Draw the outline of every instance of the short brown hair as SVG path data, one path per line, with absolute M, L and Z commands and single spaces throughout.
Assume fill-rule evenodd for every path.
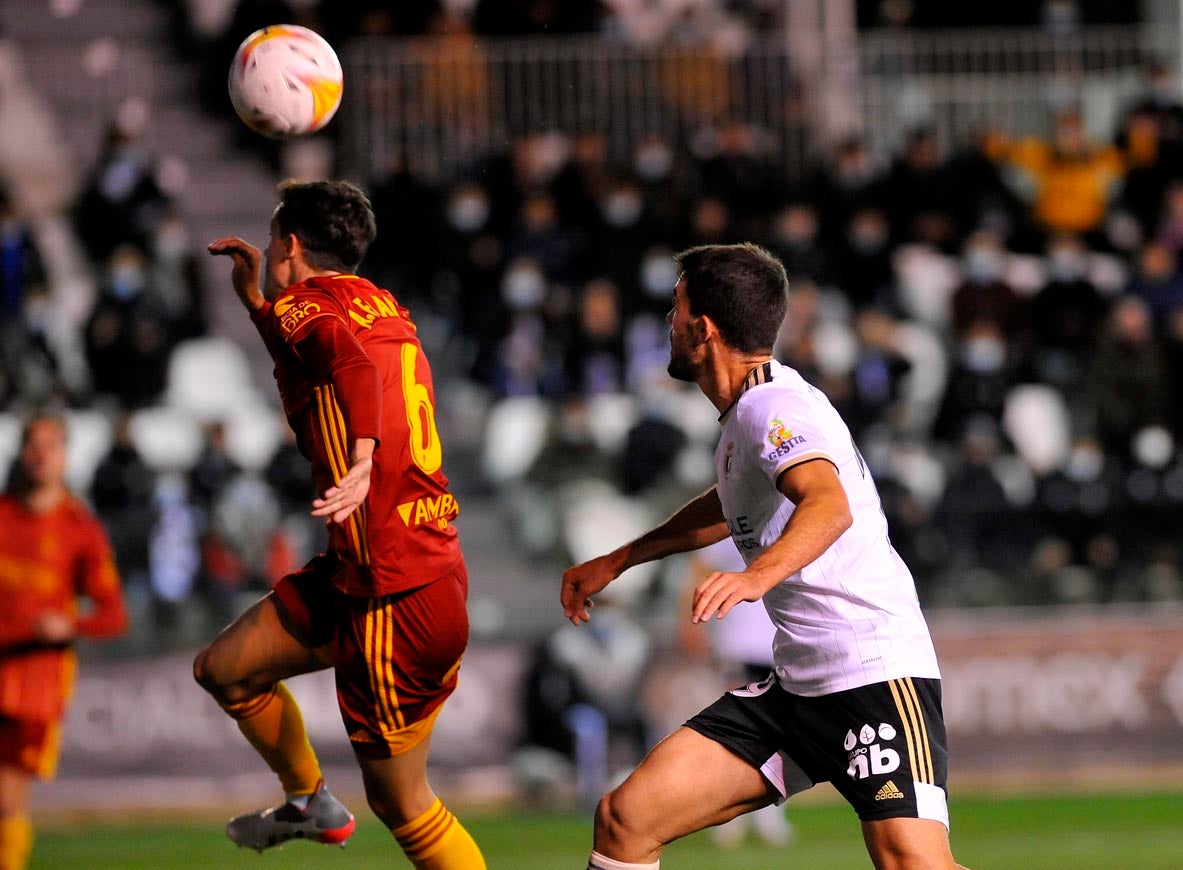
M 674 256 L 685 281 L 685 290 L 691 315 L 709 316 L 718 328 L 726 344 L 744 353 L 772 350 L 787 310 L 788 279 L 782 262 L 762 247 L 751 243 L 724 245 L 704 245 L 684 250 Z
M 295 235 L 302 245 L 306 262 L 315 269 L 349 272 L 355 271 L 376 235 L 375 220 L 371 204 L 363 191 L 352 183 L 341 181 L 324 181 L 304 182 L 288 180 L 279 184 L 280 201 L 275 216 L 279 233 L 283 236 Z

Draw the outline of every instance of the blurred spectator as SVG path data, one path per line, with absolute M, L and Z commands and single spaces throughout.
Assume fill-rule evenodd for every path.
M 919 128 L 908 135 L 903 152 L 892 165 L 883 185 L 883 200 L 898 242 L 922 241 L 947 249 L 953 245 L 956 233 L 947 167 L 942 162 L 934 132 L 925 128 Z
M 633 767 L 648 747 L 645 718 L 637 696 L 652 652 L 653 637 L 609 596 L 599 598 L 595 621 L 580 629 L 564 623 L 536 647 L 525 682 L 525 746 L 550 748 L 568 757 L 575 766 L 581 800 L 593 806 L 615 771 Z
M 103 521 L 112 543 L 120 573 L 128 586 L 149 586 L 149 542 L 157 511 L 153 496 L 157 477 L 141 456 L 132 437 L 130 416 L 120 415 L 115 422 L 112 447 L 95 469 L 90 488 L 90 501 Z
M 208 425 L 205 430 L 205 440 L 203 449 L 189 473 L 188 484 L 189 495 L 194 504 L 207 514 L 228 485 L 241 471 L 238 465 L 228 454 L 225 424 L 219 421 Z
M 133 246 L 123 245 L 115 250 L 109 259 L 100 294 L 86 326 L 85 335 L 86 354 L 96 392 L 113 397 L 124 407 L 135 408 L 145 405 L 160 395 L 165 383 L 166 363 L 172 344 L 167 325 L 151 301 L 151 292 L 146 290 L 151 276 L 148 262 L 142 250 Z
M 1030 303 L 1034 374 L 1040 380 L 1056 386 L 1070 396 L 1081 384 L 1098 331 L 1108 307 L 1107 302 L 1087 276 L 1087 253 L 1079 239 L 1072 235 L 1053 238 L 1048 249 L 1049 278 L 1047 282 Z
M 994 467 L 1003 449 L 997 424 L 987 416 L 968 420 L 962 436 L 960 462 L 947 483 L 935 515 L 947 540 L 949 565 L 954 570 L 980 567 L 1006 574 L 1013 574 L 1024 567 L 1028 554 L 1030 521 L 1026 513 L 1011 501 L 998 478 Z
M 1179 274 L 1176 252 L 1166 246 L 1152 242 L 1146 245 L 1139 254 L 1134 275 L 1126 291 L 1140 298 L 1148 305 L 1156 331 L 1162 332 L 1166 330 L 1168 318 L 1172 312 L 1183 304 L 1183 276 Z
M 1033 188 L 1032 213 L 1045 230 L 1054 233 L 1088 234 L 1099 230 L 1110 201 L 1124 173 L 1124 160 L 1115 147 L 1096 145 L 1087 139 L 1080 113 L 1066 110 L 1057 117 L 1053 142 L 1028 139 L 1012 144 L 998 142 L 995 156 L 1006 159 L 1029 176 Z
M 830 262 L 818 239 L 820 227 L 818 210 L 811 203 L 799 201 L 786 204 L 774 217 L 771 237 L 767 246 L 783 261 L 791 283 L 795 284 L 797 279 L 805 277 L 815 283 L 826 283 L 832 278 Z
M 873 305 L 890 308 L 894 303 L 894 294 L 892 290 L 893 272 L 891 260 L 890 234 L 891 230 L 886 214 L 878 208 L 867 207 L 857 210 L 847 223 L 842 251 L 838 259 L 837 277 L 839 286 L 851 303 L 857 306 Z
M 955 339 L 960 339 L 984 322 L 992 324 L 1006 340 L 1008 357 L 1013 364 L 1024 346 L 1024 335 L 1027 319 L 1026 306 L 1005 279 L 1006 252 L 1000 239 L 992 232 L 982 230 L 974 234 L 967 240 L 963 254 L 963 281 L 954 292 L 951 301 L 951 322 Z
M 148 545 L 148 553 L 156 631 L 172 636 L 177 627 L 181 614 L 193 590 L 199 567 L 198 532 L 198 516 L 187 499 L 183 480 L 178 475 L 161 478 L 155 494 L 155 512 L 157 519 L 151 530 Z
M 0 409 L 17 397 L 31 403 L 44 402 L 62 390 L 56 358 L 49 345 L 46 330 L 46 308 L 49 304 L 44 265 L 28 224 L 19 217 L 6 191 L 0 188 Z
M 74 206 L 74 219 L 77 232 L 91 258 L 98 263 L 106 262 L 120 245 L 130 245 L 146 250 L 169 200 L 157 184 L 152 163 L 139 145 L 139 129 L 144 121 L 137 119 L 121 119 L 111 125 L 96 166 Z
M 729 204 L 736 224 L 736 233 L 745 238 L 752 238 L 756 233 L 757 221 L 771 212 L 782 197 L 781 185 L 767 160 L 760 152 L 755 133 L 750 126 L 738 123 L 730 123 L 720 132 L 718 152 L 700 163 L 701 191 L 707 196 L 717 198 Z
M 624 389 L 624 349 L 619 291 L 613 283 L 604 279 L 596 279 L 585 284 L 577 309 L 577 323 L 568 342 L 565 366 L 568 388 L 583 396 L 619 392 Z
M 151 240 L 151 275 L 147 286 L 152 293 L 152 301 L 169 327 L 170 336 L 174 341 L 203 336 L 208 332 L 208 320 L 203 273 L 185 219 L 176 208 L 170 207 L 163 214 Z
M 1121 458 L 1130 455 L 1134 433 L 1145 426 L 1164 423 L 1167 417 L 1168 379 L 1164 358 L 1153 331 L 1150 310 L 1145 302 L 1136 297 L 1125 296 L 1115 304 L 1093 357 L 1091 376 L 1091 390 L 1096 409 L 1097 431 L 1104 449 Z
M 1183 444 L 1183 376 L 1179 376 L 1183 369 L 1183 304 L 1170 312 L 1166 320 L 1166 326 L 1163 344 L 1166 371 L 1170 373 L 1169 384 L 1169 423 L 1177 443 Z

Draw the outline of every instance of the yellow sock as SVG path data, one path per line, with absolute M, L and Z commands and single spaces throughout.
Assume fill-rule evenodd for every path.
M 392 830 L 394 836 L 408 858 L 418 870 L 485 870 L 486 864 L 480 849 L 467 831 L 445 806 L 437 799 L 427 811 L 409 823 Z
M 30 819 L 25 814 L 0 818 L 0 870 L 24 870 L 31 852 L 33 841 L 33 831 Z
M 279 682 L 272 692 L 241 703 L 224 707 L 227 713 L 237 721 L 239 729 L 272 770 L 277 774 L 285 792 L 289 794 L 309 794 L 315 791 L 322 775 L 318 761 L 309 741 L 298 705 L 284 683 Z

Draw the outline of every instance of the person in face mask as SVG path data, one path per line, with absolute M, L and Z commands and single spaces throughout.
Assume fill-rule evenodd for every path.
M 1018 344 L 1024 340 L 1026 316 L 1025 305 L 1004 278 L 1007 254 L 997 235 L 982 229 L 970 236 L 965 246 L 962 259 L 963 281 L 954 292 L 951 301 L 952 323 L 955 336 L 963 339 L 977 323 L 986 322 L 993 324 L 1000 335 L 1005 336 L 1007 342 Z
M 1029 307 L 1033 352 L 1032 358 L 1039 377 L 1067 391 L 1077 388 L 1089 362 L 1087 358 L 1107 309 L 1107 302 L 1087 276 L 1088 252 L 1078 237 L 1066 235 L 1052 238 L 1047 250 L 1047 265 L 1048 281 L 1032 300 Z
M 167 358 L 171 344 L 171 335 L 149 292 L 149 274 L 147 258 L 141 249 L 131 246 L 121 246 L 109 259 L 103 288 L 85 329 L 86 354 L 94 391 L 118 398 L 125 407 L 138 407 L 151 401 L 163 390 Z
M 147 271 L 145 258 L 140 250 L 131 246 L 123 246 L 114 253 L 109 263 L 104 289 L 105 295 L 116 301 L 125 303 L 134 301 L 141 295 L 147 282 Z
M 783 261 L 789 276 L 806 275 L 814 281 L 825 282 L 829 279 L 830 265 L 825 252 L 819 243 L 820 218 L 815 206 L 805 200 L 787 204 L 775 217 L 773 227 L 773 237 L 769 246 Z
M 890 225 L 884 212 L 877 208 L 866 207 L 855 212 L 846 226 L 844 249 L 839 256 L 839 286 L 853 304 L 859 307 L 878 302 L 890 303 L 890 299 L 881 299 L 889 291 L 893 276 L 890 257 Z

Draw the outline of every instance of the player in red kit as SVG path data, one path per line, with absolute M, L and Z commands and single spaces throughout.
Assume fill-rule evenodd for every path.
M 4 603 L 0 624 L 0 870 L 24 869 L 33 841 L 27 806 L 28 789 L 31 778 L 51 779 L 57 764 L 61 719 L 72 691 L 76 662 L 71 646 L 76 636 L 99 638 L 121 634 L 127 627 L 127 618 L 114 561 L 104 530 L 86 506 L 65 488 L 66 430 L 61 418 L 41 414 L 29 420 L 23 431 L 19 461 L 9 491 L 0 497 L 0 594 Z M 87 598 L 91 606 L 81 613 L 78 598 Z
M 342 844 L 354 831 L 354 817 L 325 787 L 298 708 L 282 679 L 333 666 L 340 711 L 361 770 L 369 805 L 395 837 L 414 866 L 426 870 L 483 870 L 485 862 L 473 839 L 433 793 L 425 772 L 434 719 L 454 687 L 467 638 L 467 574 L 453 521 L 459 508 L 448 490 L 435 420 L 431 371 L 407 312 L 390 293 L 353 274 L 375 234 L 374 216 L 364 193 L 346 182 L 283 183 L 272 221 L 262 290 L 259 285 L 261 252 L 239 238 L 219 239 L 209 246 L 210 253 L 232 257 L 232 284 L 271 353 L 285 414 L 309 460 L 317 493 L 311 512 L 329 523 L 329 547 L 232 623 L 195 659 L 195 678 L 213 695 L 280 779 L 287 801 L 276 807 L 234 818 L 226 830 L 233 842 L 260 850 L 297 837 Z

